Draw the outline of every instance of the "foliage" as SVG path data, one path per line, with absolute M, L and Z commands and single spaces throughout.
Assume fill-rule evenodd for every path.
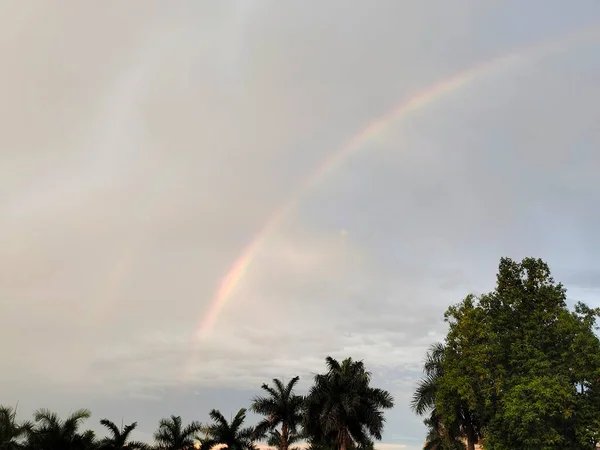
M 314 384 L 309 391 L 306 401 L 304 424 L 305 429 L 313 448 L 333 447 L 342 450 L 347 450 L 356 446 L 365 446 L 369 444 L 371 436 L 380 441 L 385 421 L 383 410 L 393 408 L 393 398 L 387 391 L 370 386 L 371 374 L 366 370 L 362 361 L 354 361 L 350 358 L 345 359 L 341 363 L 331 357 L 327 357 L 326 362 L 328 371 L 324 374 L 317 374 L 314 378 Z
M 299 450 L 299 447 L 293 447 L 293 444 L 299 443 L 302 437 L 301 434 L 290 434 L 286 441 L 279 430 L 275 430 L 269 432 L 266 437 L 266 441 L 268 446 L 275 448 L 277 450 L 281 450 L 283 442 L 287 442 L 288 448 L 290 450 Z
M 0 450 L 19 450 L 23 448 L 25 440 L 30 433 L 33 427 L 32 422 L 25 422 L 19 423 L 16 419 L 16 408 L 5 406 L 0 406 Z
M 472 441 L 481 439 L 487 450 L 511 450 L 517 448 L 542 449 L 593 449 L 600 438 L 600 342 L 594 331 L 599 311 L 578 303 L 572 312 L 567 308 L 566 289 L 552 279 L 548 265 L 539 259 L 525 258 L 520 263 L 504 257 L 500 262 L 495 290 L 482 296 L 469 295 L 462 302 L 449 308 L 444 316 L 450 327 L 445 342 L 441 374 L 436 378 L 433 408 L 426 385 L 422 381 L 414 395 L 423 403 L 414 403 L 416 412 L 424 412 L 423 405 L 437 413 L 442 427 L 452 427 L 459 423 L 461 432 Z
M 92 415 L 88 409 L 80 409 L 75 411 L 62 421 L 57 414 L 47 409 L 40 409 L 34 413 L 35 427 L 31 429 L 27 447 L 33 450 L 89 450 L 94 448 L 95 440 L 94 432 L 89 430 L 81 432 L 79 430 L 82 423 Z
M 266 397 L 260 396 L 254 397 L 251 407 L 252 411 L 266 417 L 258 423 L 255 429 L 255 437 L 262 438 L 268 435 L 269 437 L 268 443 L 279 450 L 288 450 L 293 443 L 297 442 L 300 438 L 298 433 L 302 420 L 303 404 L 304 400 L 302 396 L 295 395 L 294 389 L 300 378 L 296 376 L 286 384 L 281 380 L 277 379 L 273 379 L 273 386 L 264 383 L 260 388 L 268 394 Z M 275 429 L 281 425 L 281 431 Z
M 466 447 L 462 439 L 458 438 L 456 431 L 448 433 L 445 429 L 441 422 L 440 417 L 434 409 L 429 417 L 423 421 L 428 428 L 428 433 L 425 441 L 424 450 L 464 450 Z
M 181 416 L 172 415 L 159 421 L 153 445 L 131 440 L 138 422 L 119 427 L 109 419 L 101 419 L 100 424 L 107 430 L 107 436 L 97 439 L 93 430 L 82 430 L 82 425 L 92 414 L 86 409 L 77 410 L 64 419 L 46 408 L 34 412 L 34 422 L 17 422 L 16 409 L 0 406 L 0 450 L 189 450 L 199 447 L 203 450 L 210 450 L 215 447 L 231 450 L 256 450 L 255 441 L 265 439 L 268 445 L 279 450 L 298 450 L 292 446 L 306 439 L 311 450 L 374 450 L 373 438 L 380 441 L 385 421 L 383 410 L 393 407 L 393 399 L 388 392 L 371 386 L 371 376 L 362 362 L 348 358 L 340 363 L 329 356 L 326 360 L 328 372 L 316 376 L 307 398 L 293 392 L 300 378 L 294 376 L 287 384 L 275 378 L 271 385 L 263 384 L 261 389 L 266 395 L 253 397 L 251 405 L 252 411 L 263 416 L 256 427 L 244 426 L 247 409 L 241 408 L 229 423 L 220 411 L 213 409 L 208 413 L 213 422 L 203 426 L 197 420 L 184 425 Z
M 214 409 L 210 411 L 209 415 L 214 422 L 209 425 L 201 428 L 205 436 L 201 440 L 202 446 L 202 450 L 208 450 L 217 445 L 226 447 L 229 450 L 255 450 L 254 441 L 255 430 L 251 427 L 242 427 L 246 417 L 246 409 L 242 407 L 229 423 L 221 413 L 220 411 Z
M 430 348 L 426 355 L 424 363 L 424 377 L 419 381 L 411 402 L 411 408 L 420 416 L 430 414 L 424 421 L 429 430 L 426 440 L 425 449 L 451 450 L 464 448 L 463 439 L 467 439 L 470 446 L 474 446 L 476 439 L 466 437 L 473 435 L 469 430 L 477 428 L 473 421 L 473 416 L 469 414 L 467 406 L 454 391 L 453 404 L 455 414 L 443 424 L 442 418 L 436 408 L 436 398 L 440 396 L 440 380 L 443 374 L 443 366 L 446 347 L 440 343 L 435 343 Z
M 160 419 L 158 430 L 154 433 L 154 438 L 157 444 L 157 449 L 162 450 L 187 450 L 193 448 L 196 441 L 195 435 L 202 429 L 200 422 L 194 421 L 184 427 L 182 424 L 182 420 L 181 416 L 172 415 L 168 418 Z
M 107 419 L 102 419 L 99 423 L 109 430 L 110 436 L 101 439 L 98 443 L 98 450 L 148 450 L 149 446 L 144 443 L 136 441 L 128 441 L 131 433 L 137 426 L 137 422 L 134 422 L 120 429 L 111 421 Z

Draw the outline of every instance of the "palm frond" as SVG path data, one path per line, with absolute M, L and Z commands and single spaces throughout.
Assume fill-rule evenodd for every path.
M 220 425 L 228 425 L 227 421 L 220 411 L 216 409 L 212 409 L 209 413 L 209 417 L 215 422 Z
M 125 447 L 129 450 L 151 450 L 151 446 L 149 444 L 139 441 L 130 441 Z
M 70 414 L 64 421 L 63 427 L 67 433 L 75 433 L 82 421 L 91 418 L 91 412 L 87 409 L 78 409 Z
M 267 419 L 263 419 L 255 426 L 254 431 L 254 438 L 258 440 L 264 438 L 269 432 L 272 428 L 272 426 L 271 422 Z
M 435 396 L 437 391 L 438 379 L 430 374 L 420 380 L 413 394 L 410 405 L 411 409 L 418 415 L 422 415 L 424 414 L 435 406 Z
M 202 430 L 202 426 L 201 422 L 193 421 L 184 427 L 181 433 L 182 436 L 186 437 L 190 437 L 195 435 Z
M 100 424 L 107 428 L 113 438 L 117 438 L 120 437 L 121 432 L 120 431 L 116 424 L 111 421 L 107 419 L 100 419 Z
M 246 410 L 245 408 L 241 408 L 235 416 L 232 421 L 230 425 L 230 427 L 234 432 L 238 430 L 244 421 L 246 417 Z

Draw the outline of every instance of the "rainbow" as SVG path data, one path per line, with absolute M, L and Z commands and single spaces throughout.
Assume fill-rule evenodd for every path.
M 236 260 L 222 281 L 210 305 L 208 312 L 195 331 L 196 340 L 202 338 L 212 329 L 220 313 L 245 275 L 256 254 L 269 234 L 276 229 L 307 192 L 340 164 L 354 153 L 364 148 L 365 143 L 380 135 L 392 124 L 460 89 L 485 76 L 506 68 L 515 63 L 526 61 L 531 53 L 537 54 L 568 49 L 574 44 L 598 35 L 598 27 L 595 25 L 555 40 L 548 41 L 496 58 L 465 71 L 461 72 L 422 91 L 371 122 L 355 135 L 341 148 L 326 158 L 307 178 L 288 200 L 270 218 Z
M 380 135 L 390 124 L 395 122 L 439 99 L 445 94 L 452 92 L 470 83 L 476 78 L 494 70 L 497 66 L 506 64 L 517 59 L 520 55 L 509 55 L 461 73 L 441 82 L 418 94 L 371 122 L 341 148 L 323 161 L 301 185 L 285 204 L 274 213 L 236 260 L 227 274 L 223 279 L 212 301 L 208 312 L 199 325 L 196 332 L 196 339 L 201 339 L 211 331 L 220 313 L 245 275 L 256 254 L 261 247 L 266 237 L 279 226 L 306 193 L 323 178 L 351 155 L 361 149 L 364 143 Z
M 529 60 L 534 56 L 545 56 L 551 53 L 567 50 L 573 46 L 591 38 L 597 38 L 599 27 L 595 25 L 581 29 L 569 35 L 531 45 L 514 52 L 495 58 L 446 79 L 420 92 L 369 123 L 350 139 L 346 144 L 326 158 L 305 180 L 286 202 L 272 214 L 254 238 L 235 261 L 229 271 L 223 279 L 209 305 L 208 310 L 194 330 L 191 359 L 186 366 L 185 374 L 190 374 L 189 369 L 197 352 L 198 346 L 211 331 L 224 308 L 243 279 L 265 240 L 283 221 L 309 191 L 345 160 L 355 153 L 365 148 L 364 144 L 383 133 L 390 125 L 408 117 L 413 113 L 441 99 L 445 96 L 463 88 L 480 78 Z

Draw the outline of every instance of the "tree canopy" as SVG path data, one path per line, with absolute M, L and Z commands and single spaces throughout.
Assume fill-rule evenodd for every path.
M 565 286 L 553 280 L 548 265 L 540 259 L 526 258 L 519 262 L 503 257 L 499 265 L 495 290 L 483 295 L 469 295 L 461 302 L 448 308 L 444 316 L 448 327 L 438 372 L 432 377 L 426 364 L 426 376 L 417 388 L 413 405 L 417 413 L 434 413 L 436 420 L 426 423 L 433 434 L 446 430 L 458 431 L 471 450 L 478 441 L 489 450 L 534 449 L 593 449 L 600 438 L 600 342 L 596 334 L 596 320 L 600 311 L 577 302 L 572 309 L 568 308 Z

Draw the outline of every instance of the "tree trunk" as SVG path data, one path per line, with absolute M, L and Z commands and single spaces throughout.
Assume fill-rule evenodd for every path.
M 282 425 L 281 440 L 281 450 L 288 450 L 289 435 L 289 431 L 288 424 L 284 422 Z
M 348 433 L 346 429 L 344 429 L 341 433 L 340 450 L 347 450 L 348 438 Z
M 475 450 L 475 445 L 478 441 L 478 437 L 472 424 L 471 420 L 471 416 L 468 414 L 464 416 L 467 418 L 465 433 L 466 434 L 467 446 L 467 450 Z
M 347 450 L 346 441 L 345 437 L 343 437 L 341 442 L 340 449 L 341 450 Z
M 468 426 L 466 431 L 467 445 L 467 450 L 475 450 L 475 445 L 477 441 L 474 431 L 472 427 Z

